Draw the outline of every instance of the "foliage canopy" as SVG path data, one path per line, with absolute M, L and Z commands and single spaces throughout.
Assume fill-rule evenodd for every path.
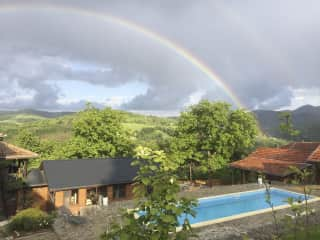
M 182 113 L 179 119 L 172 145 L 172 153 L 175 159 L 177 159 L 181 165 L 188 164 L 191 166 L 198 166 L 207 172 L 212 172 L 225 166 L 229 161 L 240 158 L 245 154 L 254 146 L 256 137 L 258 133 L 258 128 L 255 118 L 249 113 L 243 110 L 232 110 L 229 104 L 221 102 L 210 102 L 205 100 L 191 107 Z

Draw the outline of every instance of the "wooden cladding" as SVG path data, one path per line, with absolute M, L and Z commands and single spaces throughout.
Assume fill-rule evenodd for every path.
M 58 191 L 54 193 L 54 204 L 55 208 L 59 208 L 63 207 L 68 210 L 75 215 L 79 215 L 80 209 L 88 205 L 100 204 L 98 200 L 100 198 L 108 198 L 108 202 L 126 200 L 132 199 L 133 195 L 132 190 L 133 189 L 132 184 L 117 184 L 115 185 L 102 186 L 94 188 L 85 188 L 70 190 L 62 191 Z M 91 198 L 96 193 L 98 197 L 96 202 L 93 202 Z

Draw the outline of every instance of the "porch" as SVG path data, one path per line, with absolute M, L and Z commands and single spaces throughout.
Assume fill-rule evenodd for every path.
M 132 190 L 133 188 L 131 183 L 127 183 L 123 184 L 118 184 L 103 186 L 88 187 L 84 188 L 68 189 L 49 193 L 56 209 L 59 209 L 68 213 L 75 215 L 82 215 L 82 212 L 85 211 L 86 207 L 95 206 L 108 206 L 110 202 L 128 200 L 132 199 L 133 195 Z

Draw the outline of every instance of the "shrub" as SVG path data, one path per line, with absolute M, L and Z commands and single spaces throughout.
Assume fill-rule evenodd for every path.
M 29 208 L 21 211 L 13 217 L 11 219 L 9 222 L 8 227 L 8 231 L 12 232 L 13 231 L 26 231 L 24 232 L 32 231 L 36 231 L 42 229 L 48 228 L 52 225 L 54 218 L 54 216 L 48 214 L 37 208 Z

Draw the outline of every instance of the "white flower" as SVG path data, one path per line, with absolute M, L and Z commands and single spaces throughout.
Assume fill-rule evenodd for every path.
M 171 185 L 172 184 L 174 183 L 174 179 L 172 177 L 170 180 Z

